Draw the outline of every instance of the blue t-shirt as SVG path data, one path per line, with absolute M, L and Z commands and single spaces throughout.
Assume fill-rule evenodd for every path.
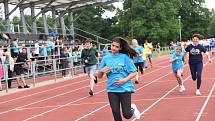
M 188 46 L 185 50 L 187 52 L 189 52 L 189 64 L 193 64 L 202 63 L 203 57 L 202 56 L 202 52 L 206 53 L 206 48 L 199 44 L 196 46 L 195 46 L 191 44 L 189 45 Z
M 137 45 L 138 46 L 134 46 L 135 51 L 139 54 L 143 54 L 143 48 L 141 46 Z M 138 56 L 134 59 L 134 63 L 143 62 L 145 61 L 143 59 L 142 56 Z
M 170 58 L 173 59 L 178 58 L 178 59 L 172 62 L 172 68 L 173 72 L 177 72 L 176 71 L 183 68 L 183 54 L 178 55 L 175 53 L 173 53 Z
M 129 80 L 122 85 L 120 86 L 115 85 L 115 82 L 119 80 L 116 79 L 121 79 L 125 78 L 131 73 L 135 72 L 137 70 L 131 58 L 129 58 L 126 54 L 118 53 L 120 54 L 112 55 L 114 54 L 109 54 L 104 57 L 101 62 L 98 70 L 100 71 L 100 70 L 106 66 L 108 66 L 110 68 L 110 72 L 108 73 L 107 74 L 107 79 L 108 77 L 106 88 L 107 88 L 107 92 L 117 92 L 121 93 L 126 92 L 134 92 L 135 90 L 133 83 Z
M 15 53 L 19 53 L 19 48 L 17 46 L 17 41 L 13 41 L 12 44 L 12 51 Z

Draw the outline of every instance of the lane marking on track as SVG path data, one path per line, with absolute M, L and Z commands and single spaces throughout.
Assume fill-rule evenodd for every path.
M 60 108 L 64 107 L 73 103 L 75 102 L 73 101 L 74 102 L 70 102 L 66 104 L 56 108 L 49 110 L 37 115 L 35 115 L 32 117 L 26 119 L 23 121 L 27 121 L 35 118 L 45 114 L 56 110 Z M 144 87 L 145 87 L 155 82 L 160 79 L 165 77 L 166 76 L 170 75 L 172 72 L 171 72 L 167 74 L 157 79 L 156 79 L 153 81 L 149 83 L 138 89 L 137 90 L 137 91 Z M 82 98 L 79 98 L 81 99 L 82 101 Z M 142 76 L 144 76 L 143 74 Z M 21 108 L 23 108 L 22 106 Z M 101 107 L 100 109 L 102 109 Z M 88 95 L 88 97 L 89 97 L 89 96 Z M 108 105 L 109 105 L 109 104 L 108 103 Z M 24 105 L 24 107 L 25 107 L 25 106 Z M 106 106 L 105 105 L 105 107 L 106 107 Z M 92 112 L 91 111 L 91 113 L 92 113 Z M 85 99 L 84 97 L 83 100 L 84 98 Z M 78 99 L 78 100 L 79 100 L 79 99 Z
M 87 114 L 83 116 L 78 119 L 74 120 L 77 121 L 78 121 L 88 116 L 88 114 Z M 143 88 L 145 85 L 143 87 L 137 89 L 137 91 Z M 172 73 L 172 72 L 169 73 L 165 75 L 168 75 Z M 189 64 L 187 64 L 183 67 L 185 67 Z M 148 85 L 148 84 L 146 85 L 147 87 Z M 104 109 L 106 107 L 105 105 Z M 91 115 L 92 113 L 93 112 L 90 113 Z M 153 80 L 152 82 L 154 82 Z M 102 109 L 101 107 L 100 109 Z M 92 111 L 94 112 L 96 111 Z M 163 76 L 162 77 L 163 79 Z M 160 76 L 160 78 L 161 78 L 161 77 Z M 149 85 L 150 85 L 151 84 L 149 84 Z
M 83 116 L 78 119 L 74 120 L 77 121 L 78 121 L 82 119 L 87 117 L 89 115 L 87 114 Z M 145 85 L 143 87 L 137 89 L 137 91 L 143 88 Z M 166 74 L 167 77 L 167 75 L 168 75 L 172 73 L 172 70 L 170 73 Z M 165 74 L 163 77 L 162 75 L 162 78 L 165 77 Z M 185 68 L 188 64 L 184 66 Z M 147 87 L 148 85 L 148 84 L 146 85 Z M 152 82 L 154 82 L 153 80 Z M 161 77 L 160 78 L 161 80 Z M 158 79 L 159 79 L 159 78 L 158 77 Z M 157 79 L 156 78 L 156 80 L 157 80 Z M 156 82 L 156 81 L 155 80 L 155 82 Z M 149 84 L 149 85 L 150 85 L 151 84 Z M 104 106 L 104 108 L 105 108 L 105 107 Z
M 58 107 L 44 112 L 33 116 L 22 121 L 27 121 L 35 118 L 40 116 L 44 116 L 43 115 L 48 113 L 54 111 L 63 107 L 65 107 L 71 104 L 79 101 L 85 99 L 89 97 L 90 96 L 87 96 L 80 98 L 76 100 L 66 104 Z M 106 89 L 102 90 L 96 93 L 100 93 L 106 91 L 104 90 Z
M 56 108 L 53 109 L 42 113 L 34 116 L 35 117 L 31 117 L 27 119 L 26 120 L 26 121 L 37 117 L 42 115 L 53 111 L 68 105 L 69 104 L 71 103 L 68 103 L 63 106 Z M 171 73 L 173 72 L 171 72 L 166 75 L 169 75 Z M 142 76 L 144 76 L 143 74 Z M 148 86 L 147 84 L 146 86 Z M 168 66 L 167 65 L 167 67 L 168 67 Z M 159 69 L 158 68 L 158 70 L 159 70 Z M 146 75 L 146 74 L 145 73 L 145 75 Z M 144 84 L 144 86 L 145 86 L 145 85 Z M 139 87 L 139 89 L 140 89 L 140 88 Z M 105 107 L 106 107 L 106 106 L 105 105 Z
M 25 105 L 15 108 L 11 109 L 6 111 L 0 112 L 0 115 L 10 112 L 14 110 L 18 110 L 24 107 L 39 103 L 45 101 L 46 101 L 50 99 L 55 98 L 59 96 L 60 96 L 74 92 L 78 90 L 80 90 L 84 88 L 89 87 L 89 84 L 88 86 L 82 87 L 71 91 L 59 94 L 48 98 L 46 98 L 42 100 L 37 101 L 29 104 Z M 160 69 L 158 69 L 153 71 L 140 76 L 138 77 L 140 77 L 153 73 L 162 69 L 164 69 L 162 68 Z M 45 92 L 48 92 L 47 90 L 42 92 L 32 94 L 27 96 L 19 97 L 22 98 L 27 97 L 38 94 Z M 60 87 L 56 87 L 58 88 L 50 89 L 49 91 L 52 90 L 60 88 Z M 105 81 L 100 81 L 102 82 L 98 82 L 100 83 L 107 82 Z M 67 87 L 65 85 L 63 86 L 61 86 L 61 89 L 63 87 Z M 11 99 L 14 101 L 16 99 Z M 6 101 L 4 102 L 8 102 L 10 101 Z M 167 65 L 166 67 L 168 67 Z M 79 81 L 78 83 L 80 83 Z M 19 98 L 15 98 L 17 99 Z
M 201 117 L 201 116 L 203 113 L 203 112 L 207 105 L 209 101 L 209 100 L 211 97 L 215 87 L 215 81 L 213 85 L 213 86 L 209 94 L 202 107 L 195 121 L 199 121 Z
M 161 97 L 159 98 L 157 98 L 159 99 L 155 102 L 142 112 L 141 111 L 141 115 L 142 115 L 149 110 L 163 99 L 168 95 L 174 90 L 178 87 L 178 85 L 174 87 Z M 182 81 L 184 82 L 190 78 L 192 76 L 189 76 Z M 131 121 L 135 121 L 137 119 L 135 118 Z
M 39 94 L 45 93 L 51 91 L 58 89 L 61 89 L 65 87 L 80 83 L 87 81 L 89 79 L 85 79 L 81 81 L 80 81 L 65 85 L 53 88 L 45 90 L 46 91 L 43 91 L 31 94 L 23 96 L 9 100 L 1 102 L 0 103 L 1 104 L 2 104 L 14 101 L 25 98 Z M 38 88 L 40 87 L 35 87 Z M 13 94 L 12 92 L 11 94 Z
M 16 109 L 16 111 L 25 110 L 30 110 L 39 109 L 54 108 L 59 107 L 64 105 L 51 105 L 49 106 L 42 106 L 38 107 L 24 108 Z M 105 104 L 109 103 L 108 101 L 106 102 L 102 102 L 86 103 L 76 103 L 68 105 L 67 106 L 67 107 L 72 106 L 77 106 L 90 105 Z M 193 96 L 191 97 L 180 97 L 166 98 L 162 99 L 165 100 L 171 100 L 184 99 L 182 100 L 186 99 L 190 99 L 201 98 L 209 97 L 207 96 Z M 160 98 L 150 98 L 152 99 L 148 98 L 150 99 L 145 99 L 131 100 L 134 102 L 149 101 L 157 100 Z M 215 97 L 215 95 L 212 95 L 211 98 L 214 97 Z M 200 113 L 195 113 L 198 114 Z
M 14 110 L 19 110 L 24 107 L 34 104 L 44 101 L 48 100 L 49 99 L 57 97 L 55 96 L 50 98 L 47 99 L 47 98 L 33 103 L 22 106 L 9 110 L 5 111 L 0 113 L 0 115 L 3 114 L 7 113 Z M 153 73 L 167 67 L 169 67 L 169 65 L 164 67 L 150 72 L 140 76 L 140 77 L 143 76 Z M 61 94 L 59 96 L 63 95 L 68 93 L 69 92 Z M 49 91 L 45 91 L 43 92 L 47 92 Z M 85 86 L 88 87 L 90 86 Z M 42 115 L 37 115 L 40 116 Z M 58 86 L 57 88 L 59 88 Z M 53 90 L 52 88 L 51 90 Z M 32 95 L 34 95 L 33 93 Z M 23 98 L 22 96 L 21 98 Z M 65 85 L 64 84 L 64 86 L 65 86 Z M 146 86 L 147 86 L 147 85 L 146 84 Z M 62 86 L 61 85 L 61 87 L 62 87 Z M 76 88 L 76 90 L 77 90 L 77 89 Z M 71 92 L 71 91 L 70 90 L 70 92 Z M 40 93 L 41 93 L 41 92 L 40 91 Z M 38 94 L 38 93 L 37 92 L 37 94 Z M 26 97 L 27 97 L 27 96 L 26 95 Z M 18 98 L 17 97 L 17 99 L 18 99 Z M 82 99 L 82 98 L 81 97 L 81 99 Z M 13 98 L 13 100 L 14 100 L 14 99 Z M 48 110 L 48 112 L 49 112 L 49 111 Z
M 10 112 L 14 110 L 18 110 L 24 107 L 39 103 L 45 101 L 46 101 L 50 99 L 56 98 L 56 97 L 71 93 L 82 89 L 88 87 L 89 87 L 89 85 L 84 87 L 83 87 L 73 90 L 72 90 L 68 92 L 62 93 L 51 97 L 40 100 L 29 104 L 25 105 L 15 108 L 11 109 L 6 111 L 0 112 L 0 115 Z M 38 94 L 46 92 L 48 92 L 47 90 L 42 92 L 32 94 L 27 96 L 19 97 L 22 98 L 27 97 Z M 160 69 L 158 69 L 154 71 L 144 74 L 146 75 L 141 75 L 140 77 L 153 73 L 162 69 L 164 69 L 162 68 Z M 52 90 L 60 88 L 60 87 L 56 87 L 58 88 L 50 89 L 49 91 Z M 100 81 L 102 82 L 98 82 L 100 83 L 107 82 L 105 81 Z M 65 85 L 63 86 L 61 86 L 61 89 L 63 87 L 67 87 Z M 15 100 L 14 98 L 13 101 Z M 7 102 L 9 101 L 4 101 Z M 167 65 L 166 67 L 168 67 Z M 79 81 L 78 83 L 80 83 Z M 17 97 L 16 99 L 18 99 Z
M 69 84 L 65 85 L 50 89 L 48 89 L 44 91 L 39 92 L 28 95 L 23 96 L 9 100 L 1 102 L 0 101 L 0 105 L 6 103 L 7 103 L 21 99 L 33 96 L 35 95 L 44 93 L 58 89 L 63 89 L 64 87 L 71 86 L 72 85 L 81 83 L 90 80 L 88 79 L 84 79 L 84 80 Z M 160 70 L 164 68 L 168 67 L 170 66 L 165 66 L 165 67 L 158 69 L 155 70 L 144 74 L 145 75 L 138 76 L 140 77 L 145 76 Z M 101 83 L 100 81 L 98 84 Z M 75 77 L 74 80 L 76 79 Z M 40 87 L 35 87 L 38 88 Z M 59 81 L 58 83 L 60 83 Z M 0 114 L 1 116 L 1 112 Z
M 40 100 L 32 103 L 30 103 L 26 105 L 21 106 L 16 108 L 11 109 L 6 111 L 0 112 L 0 115 L 10 112 L 14 110 L 15 110 L 28 106 L 42 102 L 55 98 L 61 96 L 74 92 L 78 92 L 76 91 L 83 89 L 87 87 L 90 87 L 88 86 L 90 85 L 86 86 L 72 90 L 67 92 L 56 95 L 51 97 Z M 104 80 L 103 82 L 105 82 Z M 87 97 L 89 97 L 88 95 Z
M 171 74 L 173 72 L 169 72 L 169 73 L 161 77 L 156 79 L 149 83 L 145 85 L 144 85 L 141 87 L 135 90 L 138 91 L 143 88 L 161 79 Z M 76 121 L 78 121 L 82 119 L 87 117 L 87 115 L 88 117 L 90 113 L 91 115 L 93 111 L 93 113 L 100 110 L 104 108 L 109 105 L 108 103 L 106 106 L 102 106 L 103 108 L 99 108 L 99 110 L 97 108 L 96 111 L 94 110 L 91 112 L 75 120 Z
M 153 107 L 157 104 L 168 95 L 174 90 L 178 87 L 178 85 L 174 87 L 164 95 L 161 97 L 155 102 L 142 112 L 141 111 L 141 115 L 142 115 Z M 183 80 L 183 83 L 188 80 L 191 76 L 190 74 L 188 77 Z M 208 66 L 208 61 L 207 63 L 203 65 L 204 68 L 207 64 Z M 137 119 L 135 118 L 131 121 L 135 121 Z

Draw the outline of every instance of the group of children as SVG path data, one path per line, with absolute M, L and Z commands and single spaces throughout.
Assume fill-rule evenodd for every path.
M 131 80 L 138 77 L 137 71 L 138 67 L 142 74 L 143 70 L 139 67 L 142 67 L 143 63 L 142 57 L 141 57 L 143 53 L 140 46 L 138 45 L 137 40 L 133 39 L 132 41 L 133 49 L 122 37 L 115 37 L 111 45 L 111 53 L 105 56 L 100 63 L 97 75 L 98 78 L 102 78 L 105 74 L 107 77 L 107 89 L 108 97 L 112 111 L 115 121 L 122 121 L 121 113 L 120 108 L 121 107 L 124 118 L 128 119 L 132 118 L 133 113 L 138 120 L 141 115 L 137 108 L 135 104 L 131 104 L 131 94 L 135 91 L 133 83 Z M 202 39 L 200 34 L 194 34 L 192 37 L 192 41 L 193 43 L 189 45 L 185 48 L 179 46 L 175 47 L 173 52 L 170 58 L 170 62 L 172 63 L 172 69 L 177 81 L 179 85 L 179 92 L 183 92 L 186 90 L 182 80 L 183 71 L 184 63 L 189 59 L 189 66 L 193 81 L 197 81 L 197 87 L 196 94 L 197 96 L 201 95 L 200 91 L 202 70 L 203 68 L 203 60 L 202 53 L 206 54 L 209 62 L 213 62 L 212 61 L 209 54 L 203 46 L 198 41 Z
M 177 81 L 178 81 L 179 87 L 179 91 L 181 92 L 185 91 L 185 88 L 182 81 L 182 77 L 184 64 L 188 59 L 189 57 L 189 65 L 191 74 L 193 81 L 197 81 L 196 95 L 198 96 L 201 95 L 200 90 L 202 79 L 201 80 L 202 75 L 203 65 L 203 58 L 202 53 L 205 53 L 207 56 L 209 62 L 213 62 L 212 61 L 209 54 L 206 50 L 206 49 L 203 45 L 199 44 L 199 42 L 202 38 L 203 37 L 199 34 L 194 34 L 192 37 L 192 44 L 188 45 L 185 49 L 180 46 L 178 46 L 174 47 L 173 52 L 173 53 L 170 58 L 170 62 L 172 63 L 172 69 Z

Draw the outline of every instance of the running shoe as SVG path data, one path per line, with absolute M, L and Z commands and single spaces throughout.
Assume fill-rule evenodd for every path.
M 132 109 L 134 114 L 136 118 L 136 119 L 140 119 L 141 115 L 135 104 L 131 104 L 131 109 Z
M 24 88 L 30 88 L 30 86 L 26 85 L 25 84 Z
M 18 89 L 22 89 L 23 87 L 22 86 L 18 86 Z
M 89 93 L 91 97 L 92 95 L 93 97 L 93 91 L 91 89 Z
M 186 90 L 184 86 L 180 86 L 179 88 L 179 92 L 184 92 Z
M 196 92 L 196 96 L 200 96 L 201 94 L 199 90 L 197 88 Z
M 137 80 L 135 80 L 135 84 L 139 84 L 139 81 Z

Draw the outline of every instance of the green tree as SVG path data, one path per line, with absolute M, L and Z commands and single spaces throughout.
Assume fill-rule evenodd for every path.
M 210 19 L 210 23 L 208 27 L 209 36 L 210 35 L 215 35 L 215 10 L 214 9 L 210 12 L 212 13 Z
M 124 10 L 119 12 L 119 25 L 123 34 L 128 36 L 128 38 L 134 38 L 132 37 L 138 38 L 143 44 L 143 40 L 147 38 L 148 39 L 153 42 L 162 42 L 166 43 L 168 39 L 172 39 L 170 40 L 176 39 L 176 34 L 179 33 L 179 26 L 177 18 L 179 5 L 178 7 L 179 2 L 176 0 L 172 0 L 171 2 L 168 0 L 131 0 L 125 0 L 124 3 Z
M 181 16 L 182 24 L 182 34 L 184 39 L 189 39 L 193 33 L 199 33 L 205 36 L 209 35 L 208 34 L 208 30 L 207 29 L 209 25 L 210 17 L 210 13 L 208 8 L 204 8 L 203 5 L 203 3 L 206 1 L 204 0 L 181 0 L 181 5 L 179 15 Z

